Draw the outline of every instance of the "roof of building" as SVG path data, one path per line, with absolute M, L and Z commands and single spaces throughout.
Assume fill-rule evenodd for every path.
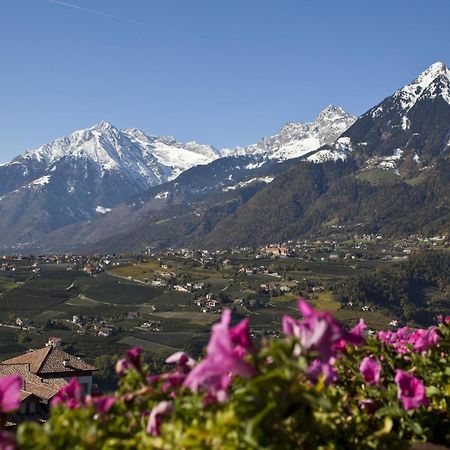
M 29 371 L 35 374 L 42 375 L 48 375 L 54 373 L 63 373 L 67 372 L 68 376 L 71 372 L 78 371 L 93 371 L 97 368 L 85 362 L 81 359 L 53 346 L 49 346 L 29 352 L 7 360 L 3 361 L 2 365 L 21 364 L 25 364 L 29 365 Z
M 0 376 L 16 375 L 20 375 L 22 379 L 22 388 L 20 394 L 22 400 L 24 400 L 32 395 L 33 395 L 47 402 L 67 383 L 64 379 L 60 378 L 44 379 L 29 371 L 29 364 L 0 364 Z

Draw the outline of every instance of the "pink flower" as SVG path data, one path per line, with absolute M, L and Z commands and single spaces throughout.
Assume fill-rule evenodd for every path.
M 16 450 L 17 448 L 17 444 L 15 440 L 14 435 L 10 432 L 5 430 L 1 430 L 0 433 L 0 450 Z
M 224 386 L 228 387 L 228 384 L 223 381 L 231 375 L 238 375 L 244 377 L 251 377 L 255 371 L 243 358 L 239 346 L 235 346 L 233 340 L 229 327 L 231 319 L 231 310 L 224 310 L 220 322 L 213 325 L 211 337 L 207 347 L 207 357 L 202 361 L 190 372 L 183 384 L 196 392 L 201 386 L 212 391 L 222 391 Z M 240 330 L 239 334 L 243 333 Z
M 332 346 L 345 337 L 346 333 L 342 327 L 329 313 L 316 311 L 306 302 L 301 298 L 298 303 L 299 309 L 303 316 L 302 320 L 296 320 L 289 316 L 283 316 L 283 333 L 293 335 L 299 339 L 299 343 L 302 351 L 317 351 L 322 361 L 326 361 L 335 354 L 335 350 Z M 294 353 L 299 353 L 296 349 Z
M 439 342 L 440 337 L 438 333 L 435 328 L 431 328 L 426 330 L 422 329 L 417 330 L 410 335 L 409 340 L 413 347 L 413 351 L 421 353 L 424 352 L 437 345 Z
M 94 408 L 97 413 L 103 414 L 109 412 L 109 410 L 113 407 L 116 402 L 116 398 L 111 396 L 105 396 L 94 396 L 89 398 L 86 402 L 87 405 L 93 405 Z
M 403 327 L 396 332 L 388 331 L 380 331 L 378 334 L 378 338 L 385 343 L 393 347 L 397 353 L 407 353 L 411 351 L 411 347 L 416 352 L 424 352 L 435 346 L 439 343 L 440 336 L 435 327 L 432 327 L 428 329 L 422 329 L 412 330 L 407 327 Z
M 19 408 L 20 404 L 20 392 L 22 385 L 22 378 L 18 375 L 13 375 L 0 378 L 0 413 L 6 413 L 10 412 Z
M 363 378 L 366 383 L 375 385 L 379 383 L 380 379 L 381 370 L 381 366 L 379 362 L 375 359 L 370 357 L 365 357 L 362 361 L 359 368 L 361 374 Z
M 249 329 L 249 318 L 243 320 L 238 324 L 234 327 L 230 328 L 230 335 L 233 342 L 236 346 L 235 348 L 235 352 L 239 353 L 241 357 L 244 357 L 248 349 L 252 348 L 252 343 L 250 338 Z
M 363 332 L 367 327 L 363 319 L 360 319 L 357 325 L 350 330 L 350 332 L 346 333 L 344 337 L 335 344 L 333 345 L 336 350 L 342 351 L 348 343 L 349 344 L 355 346 L 361 346 L 365 344 L 365 341 L 363 337 Z
M 61 404 L 70 409 L 76 409 L 82 405 L 82 392 L 81 387 L 76 378 L 72 378 L 70 382 L 59 390 L 59 391 L 53 398 L 50 405 L 55 406 Z
M 118 360 L 115 367 L 116 373 L 120 376 L 124 375 L 133 369 L 140 370 L 141 366 L 141 360 L 140 356 L 143 350 L 139 347 L 135 347 L 125 352 L 125 357 Z
M 334 358 L 330 358 L 329 362 L 323 362 L 317 359 L 312 362 L 308 368 L 307 373 L 308 378 L 312 381 L 317 382 L 322 375 L 324 378 L 325 384 L 329 385 L 335 383 L 338 379 L 338 373 L 334 366 L 335 360 Z
M 152 410 L 149 417 L 147 428 L 147 433 L 148 433 L 154 436 L 159 436 L 161 430 L 162 418 L 167 415 L 170 414 L 173 408 L 173 403 L 169 401 L 162 401 L 155 406 Z
M 195 366 L 195 361 L 191 358 L 185 353 L 181 351 L 173 354 L 166 359 L 165 362 L 169 364 L 175 364 L 181 369 L 189 371 Z
M 398 389 L 398 398 L 402 403 L 405 410 L 415 409 L 421 406 L 427 406 L 428 402 L 426 396 L 426 388 L 422 381 L 406 372 L 397 369 L 395 379 Z
M 139 369 L 141 366 L 140 356 L 143 350 L 139 347 L 134 347 L 126 352 L 126 357 L 130 363 L 131 363 L 134 368 Z
M 446 316 L 440 315 L 438 317 L 438 323 L 441 323 L 445 325 L 450 325 L 450 316 Z
M 116 373 L 120 376 L 122 376 L 126 374 L 130 369 L 131 371 L 132 366 L 128 360 L 124 358 L 122 358 L 118 360 L 115 367 Z

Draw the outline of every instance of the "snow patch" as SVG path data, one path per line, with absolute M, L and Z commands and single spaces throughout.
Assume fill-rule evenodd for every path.
M 226 192 L 244 187 L 258 182 L 270 183 L 273 181 L 274 177 L 267 176 L 265 177 L 258 177 L 252 178 L 244 182 L 240 182 L 237 184 L 232 186 L 228 186 L 222 189 L 223 192 Z
M 314 163 L 320 163 L 328 161 L 346 160 L 347 156 L 347 153 L 342 151 L 336 150 L 319 150 L 305 159 L 308 161 Z
M 35 186 L 43 186 L 49 183 L 50 177 L 50 175 L 46 175 L 35 180 L 28 184 Z
M 169 192 L 167 191 L 165 192 L 161 192 L 154 196 L 155 199 L 164 199 L 168 198 L 169 194 Z
M 102 206 L 97 206 L 95 210 L 98 214 L 102 214 L 103 215 L 108 213 L 111 212 L 111 208 L 106 208 Z

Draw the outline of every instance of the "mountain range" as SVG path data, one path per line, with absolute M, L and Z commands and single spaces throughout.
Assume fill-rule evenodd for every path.
M 362 230 L 393 234 L 449 232 L 450 218 L 450 159 L 450 71 L 443 63 L 435 63 L 411 82 L 356 119 L 338 107 L 328 106 L 312 123 L 288 123 L 277 133 L 249 146 L 221 150 L 194 142 L 180 143 L 173 138 L 150 136 L 137 129 L 118 130 L 106 121 L 22 154 L 9 163 L 0 165 L 0 246 L 5 249 L 23 247 L 62 250 L 94 249 L 98 251 L 138 250 L 144 247 L 193 246 L 217 247 L 258 244 L 296 238 L 305 234 L 326 232 L 331 229 L 357 227 Z

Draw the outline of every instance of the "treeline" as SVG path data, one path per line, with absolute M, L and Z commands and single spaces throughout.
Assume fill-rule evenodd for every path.
M 387 309 L 395 313 L 402 321 L 416 324 L 427 325 L 434 322 L 438 314 L 450 315 L 450 252 L 429 251 L 425 253 L 415 254 L 410 257 L 408 261 L 391 265 L 377 269 L 371 273 L 350 278 L 334 288 L 334 297 L 344 305 L 360 306 L 365 305 L 382 309 Z

